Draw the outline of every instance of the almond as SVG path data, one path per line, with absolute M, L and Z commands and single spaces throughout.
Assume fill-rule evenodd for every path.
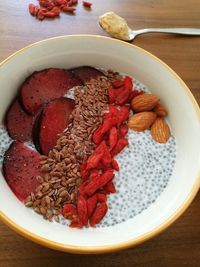
M 152 125 L 156 118 L 156 114 L 153 112 L 141 112 L 136 114 L 135 114 L 131 117 L 130 118 L 128 122 L 128 127 L 133 130 L 138 131 L 138 132 L 143 131 L 147 129 Z
M 158 96 L 151 94 L 141 94 L 143 95 L 139 95 L 133 98 L 131 102 L 131 106 L 135 112 L 148 111 L 152 110 L 158 103 L 160 99 L 159 98 Z
M 167 115 L 168 113 L 166 109 L 162 104 L 158 103 L 154 108 L 153 111 L 158 115 L 156 116 L 162 117 Z
M 159 143 L 166 143 L 170 137 L 170 130 L 168 125 L 165 121 L 165 120 L 161 118 L 157 118 L 153 124 L 151 128 L 151 134 L 154 140 Z

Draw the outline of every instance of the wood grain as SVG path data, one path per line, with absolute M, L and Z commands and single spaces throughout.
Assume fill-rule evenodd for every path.
M 97 23 L 98 16 L 108 11 L 113 11 L 126 18 L 130 26 L 135 29 L 153 27 L 200 27 L 200 0 L 167 0 L 125 0 L 121 1 L 117 0 L 93 0 L 93 6 L 91 12 L 84 9 L 80 1 L 76 16 L 70 15 L 62 14 L 60 18 L 52 21 L 48 20 L 41 22 L 30 16 L 27 10 L 28 0 L 12 1 L 14 0 L 7 0 L 5 1 L 0 1 L 0 60 L 2 60 L 14 52 L 30 43 L 47 38 L 60 35 L 84 33 L 106 35 L 99 27 Z M 42 247 L 23 238 L 12 231 L 6 226 L 0 223 L 0 267 L 12 267 L 19 266 L 23 267 L 42 266 L 81 266 L 88 267 L 92 266 L 103 267 L 111 266 L 166 267 L 176 267 L 185 266 L 196 267 L 200 266 L 200 195 L 199 193 L 193 203 L 180 219 L 164 232 L 155 238 L 137 247 L 122 252 L 105 255 L 73 255 L 55 251 Z M 138 36 L 133 43 L 151 52 L 167 63 L 170 67 L 176 71 L 189 87 L 200 105 L 200 37 L 192 37 L 158 34 L 150 34 L 146 35 Z M 34 3 L 38 2 L 33 0 Z

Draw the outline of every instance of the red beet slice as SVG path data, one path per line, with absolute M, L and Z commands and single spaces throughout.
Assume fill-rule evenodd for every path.
M 35 150 L 27 146 L 21 142 L 13 142 L 10 147 L 5 154 L 4 159 L 3 166 L 3 170 L 4 176 L 7 182 L 11 189 L 18 198 L 18 199 L 22 201 L 26 199 L 29 194 L 35 190 L 38 185 L 36 178 L 39 175 L 41 175 L 39 168 L 39 153 Z
M 67 98 L 61 97 L 61 98 L 51 101 L 43 110 L 43 112 L 40 117 L 39 130 L 39 143 L 42 154 L 47 155 L 48 155 L 49 151 L 55 146 L 58 139 L 58 134 L 62 133 L 63 131 L 67 126 L 71 112 L 73 111 L 74 105 L 74 100 Z
M 93 78 L 94 79 L 100 76 L 104 76 L 103 72 L 100 71 L 92 67 L 86 66 L 81 67 L 75 68 L 71 70 L 83 83 L 87 82 L 91 79 Z
M 20 100 L 22 103 L 24 109 L 30 114 L 35 114 L 38 109 L 41 105 L 50 101 L 50 100 L 64 96 L 67 90 L 75 86 L 82 85 L 82 82 L 69 71 L 62 69 L 54 69 L 49 69 L 33 73 L 22 85 L 20 89 Z
M 24 112 L 19 103 L 16 99 L 10 107 L 6 114 L 5 120 L 5 124 L 9 135 L 12 139 L 20 141 L 27 141 L 32 139 L 32 130 L 35 119 L 35 116 L 29 115 L 28 114 Z

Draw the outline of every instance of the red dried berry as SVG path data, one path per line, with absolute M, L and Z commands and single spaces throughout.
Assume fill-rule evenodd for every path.
M 37 16 L 38 12 L 40 8 L 39 6 L 35 6 L 34 12 L 34 16 Z
M 49 11 L 45 13 L 44 16 L 50 18 L 54 18 L 59 15 L 56 14 L 56 13 Z
M 88 217 L 89 219 L 92 215 L 96 207 L 97 203 L 97 196 L 96 194 L 91 197 L 87 199 L 87 205 Z
M 80 221 L 84 224 L 82 225 L 87 225 L 88 218 L 87 209 L 87 203 L 85 199 L 82 195 L 80 195 L 77 202 L 77 210 Z
M 90 220 L 89 221 L 90 225 L 93 227 L 101 221 L 106 214 L 108 209 L 108 207 L 106 203 L 103 203 L 98 206 L 97 207 L 92 216 Z
M 67 12 L 68 12 L 72 13 L 76 11 L 76 8 L 71 6 L 61 6 L 62 11 Z
M 118 129 L 117 131 L 116 127 L 112 127 L 109 133 L 109 144 L 110 150 L 112 150 L 116 144 L 118 140 Z
M 129 89 L 131 92 L 133 85 L 132 78 L 128 76 L 126 76 L 123 82 L 124 82 L 124 84 L 125 88 Z
M 114 90 L 116 91 L 115 95 L 115 103 L 118 105 L 123 105 L 127 103 L 129 99 L 130 94 L 130 90 L 129 89 L 125 87 L 122 87 Z
M 97 193 L 97 198 L 100 203 L 103 203 L 107 201 L 107 197 L 106 194 L 101 193 Z
M 111 152 L 112 157 L 113 157 L 120 153 L 128 144 L 128 140 L 125 138 L 120 138 L 117 143 L 113 150 Z
M 114 170 L 119 171 L 119 166 L 116 160 L 113 159 L 111 163 Z
M 105 192 L 108 194 L 112 193 L 116 193 L 116 189 L 112 181 L 111 181 L 105 185 L 104 188 Z
M 115 102 L 115 92 L 112 86 L 109 86 L 108 90 L 109 102 L 111 104 Z
M 35 14 L 35 5 L 31 3 L 30 3 L 28 7 L 29 9 L 29 13 L 34 16 Z
M 105 142 L 106 141 L 102 141 L 101 145 L 100 143 L 101 147 L 101 148 L 103 152 L 102 163 L 104 167 L 105 167 L 110 164 L 112 160 L 110 152 Z
M 118 126 L 122 124 L 123 123 L 128 120 L 129 116 L 130 108 L 129 106 L 122 106 L 118 112 L 118 123 L 117 121 Z
M 72 228 L 82 228 L 83 227 L 83 223 L 79 220 L 75 220 L 71 222 L 69 226 Z
M 90 8 L 92 5 L 92 3 L 87 1 L 83 1 L 83 6 Z
M 139 95 L 145 94 L 144 93 L 144 91 L 140 90 L 135 90 L 131 92 L 129 98 L 129 102 L 135 97 Z
M 84 193 L 88 195 L 89 196 L 93 195 L 97 190 L 106 185 L 109 181 L 113 179 L 114 175 L 114 173 L 112 169 L 110 169 L 106 170 L 101 176 L 94 178 L 96 179 L 91 180 L 89 184 L 85 186 L 84 191 Z
M 73 220 L 77 218 L 77 210 L 75 206 L 71 204 L 66 204 L 63 208 L 62 210 L 62 214 L 64 218 L 68 219 Z
M 124 85 L 124 81 L 119 80 L 115 80 L 117 81 L 112 82 L 112 86 L 115 88 L 123 87 Z
M 124 137 L 125 137 L 125 136 L 128 132 L 128 126 L 125 124 L 124 124 L 120 126 L 119 131 L 121 136 Z

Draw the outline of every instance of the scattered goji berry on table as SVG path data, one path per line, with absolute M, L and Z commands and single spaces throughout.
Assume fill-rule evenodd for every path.
M 61 6 L 61 10 L 65 12 L 69 12 L 72 13 L 76 11 L 76 8 L 71 6 Z
M 83 1 L 82 4 L 83 2 L 83 6 L 90 8 L 92 5 L 92 3 L 87 1 Z
M 28 7 L 29 9 L 29 13 L 34 16 L 35 14 L 35 5 L 31 3 L 30 3 Z
M 101 221 L 106 214 L 108 209 L 108 207 L 106 203 L 103 203 L 98 206 L 97 207 L 89 221 L 90 225 L 91 226 L 93 227 Z

